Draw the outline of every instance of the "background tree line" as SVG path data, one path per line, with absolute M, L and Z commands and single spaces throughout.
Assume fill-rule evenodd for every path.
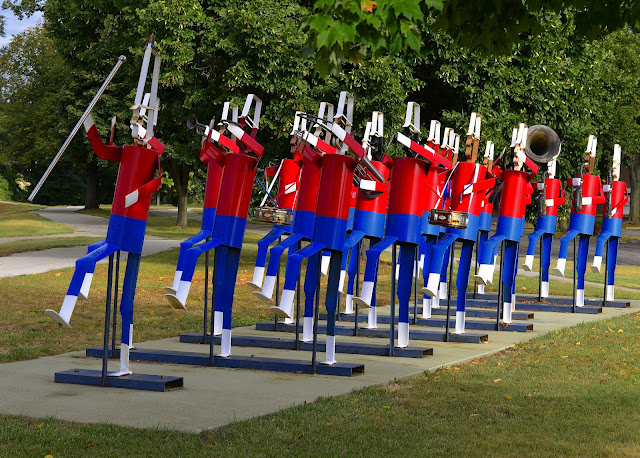
M 621 143 L 633 190 L 631 220 L 640 221 L 640 162 L 639 141 L 640 105 L 637 94 L 640 71 L 640 40 L 634 26 L 637 10 L 627 8 L 624 22 L 617 11 L 587 10 L 576 2 L 502 0 L 500 14 L 510 16 L 502 29 L 496 25 L 497 10 L 477 10 L 462 1 L 371 1 L 236 1 L 156 0 L 139 2 L 84 0 L 6 0 L 3 5 L 20 14 L 44 11 L 45 24 L 22 33 L 0 50 L 0 174 L 4 177 L 6 192 L 16 199 L 26 198 L 25 182 L 34 185 L 121 53 L 129 57 L 93 112 L 100 132 L 106 135 L 111 115 L 118 115 L 117 144 L 129 143 L 128 121 L 146 35 L 156 32 L 156 48 L 163 57 L 160 95 L 161 105 L 157 135 L 167 146 L 162 165 L 168 172 L 166 183 L 172 183 L 179 210 L 177 224 L 185 226 L 189 182 L 197 182 L 202 170 L 198 161 L 199 138 L 184 128 L 186 119 L 194 113 L 203 122 L 220 115 L 223 102 L 232 99 L 240 105 L 247 93 L 257 93 L 264 101 L 260 138 L 266 149 L 264 164 L 273 163 L 289 154 L 289 135 L 295 110 L 315 111 L 320 101 L 336 101 L 339 90 L 351 90 L 356 100 L 355 131 L 360 134 L 373 109 L 385 112 L 387 143 L 401 126 L 406 100 L 421 103 L 423 124 L 435 118 L 463 133 L 471 110 L 483 114 L 483 139 L 496 142 L 498 152 L 508 145 L 512 128 L 518 123 L 547 124 L 558 132 L 564 142 L 559 169 L 562 178 L 576 172 L 590 133 L 599 136 L 598 167 L 604 177 L 610 165 L 613 143 Z M 90 208 L 111 200 L 117 167 L 96 159 L 83 135 L 78 135 L 38 197 L 40 203 L 83 203 Z M 458 16 L 450 9 L 458 4 Z

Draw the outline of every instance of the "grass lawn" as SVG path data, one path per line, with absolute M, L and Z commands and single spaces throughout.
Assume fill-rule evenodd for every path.
M 44 206 L 18 203 L 0 203 L 0 237 L 18 237 L 29 236 L 50 235 L 70 233 L 74 232 L 72 227 L 49 220 L 38 215 L 33 211 L 45 208 Z
M 57 248 L 81 246 L 88 246 L 102 239 L 99 237 L 91 237 L 82 236 L 78 237 L 59 237 L 35 239 L 29 239 L 19 240 L 12 242 L 0 244 L 0 257 L 4 256 L 8 256 L 12 254 L 33 251 L 39 251 L 53 248 Z
M 520 345 L 494 356 L 415 377 L 358 390 L 346 395 L 327 398 L 286 409 L 274 414 L 197 434 L 158 430 L 145 431 L 108 425 L 77 424 L 50 419 L 40 420 L 24 417 L 0 416 L 0 456 L 121 456 L 124 450 L 130 456 L 350 456 L 360 455 L 379 456 L 639 456 L 640 450 L 640 412 L 637 408 L 640 371 L 640 354 L 637 343 L 640 338 L 640 316 L 635 314 L 565 329 Z
M 495 356 L 408 379 L 358 390 L 346 395 L 322 399 L 270 415 L 199 434 L 157 430 L 144 431 L 108 425 L 88 425 L 42 419 L 0 415 L 0 456 L 121 456 L 124 450 L 128 456 L 182 456 L 223 454 L 230 456 L 348 455 L 405 456 L 455 455 L 460 456 L 497 455 L 511 456 L 570 455 L 640 456 L 640 412 L 637 408 L 640 371 L 640 314 L 636 314 L 564 329 L 513 348 Z M 102 344 L 106 266 L 98 264 L 89 302 L 78 302 L 69 330 L 61 329 L 42 313 L 45 308 L 59 309 L 74 269 L 0 279 L 0 296 L 13 298 L 0 317 L 0 362 L 30 359 Z M 134 341 L 142 341 L 202 330 L 204 275 L 202 267 L 196 271 L 186 312 L 174 310 L 165 300 L 161 287 L 172 283 L 178 250 L 172 250 L 142 259 L 136 298 Z M 272 319 L 268 303 L 258 301 L 244 283 L 251 279 L 259 235 L 246 234 L 237 281 L 233 322 L 234 327 Z M 379 282 L 380 305 L 389 304 L 390 282 L 390 253 L 383 253 Z M 184 230 L 172 231 L 173 218 L 153 216 L 160 237 L 185 239 Z M 518 287 L 521 292 L 536 292 L 537 277 L 518 277 Z M 633 287 L 634 268 L 618 268 L 618 280 Z M 552 294 L 570 294 L 572 283 L 552 282 Z M 616 297 L 640 299 L 640 287 L 637 292 L 616 290 Z M 603 288 L 587 286 L 587 296 L 600 297 Z M 195 224 L 188 231 L 197 232 L 199 225 Z

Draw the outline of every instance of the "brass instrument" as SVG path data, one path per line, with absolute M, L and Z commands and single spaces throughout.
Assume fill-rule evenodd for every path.
M 429 216 L 429 223 L 435 225 L 458 229 L 466 229 L 468 225 L 468 214 L 464 212 L 449 210 L 431 209 Z
M 254 219 L 257 221 L 267 222 L 275 224 L 284 225 L 289 225 L 292 223 L 293 215 L 293 211 L 291 210 L 281 208 L 264 206 L 266 207 L 256 207 L 254 211 Z
M 534 161 L 540 163 L 547 163 L 554 159 L 560 151 L 561 142 L 557 133 L 552 129 L 544 125 L 535 125 L 528 128 L 528 134 L 526 139 L 525 154 Z

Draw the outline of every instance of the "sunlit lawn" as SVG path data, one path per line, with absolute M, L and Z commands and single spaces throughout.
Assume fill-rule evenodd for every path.
M 18 204 L 0 203 L 0 237 L 13 237 L 34 236 L 73 233 L 72 227 L 49 220 L 38 215 L 35 210 L 46 208 L 40 205 L 24 204 Z

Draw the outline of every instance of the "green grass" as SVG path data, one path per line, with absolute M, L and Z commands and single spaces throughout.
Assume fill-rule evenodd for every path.
M 638 456 L 640 452 L 640 412 L 637 407 L 640 373 L 640 353 L 636 344 L 640 338 L 640 315 L 634 314 L 564 329 L 516 346 L 497 355 L 458 366 L 448 367 L 421 376 L 357 390 L 349 394 L 327 398 L 286 409 L 277 413 L 197 434 L 158 430 L 145 431 L 108 425 L 83 424 L 0 415 L 0 456 L 121 456 L 123 449 L 130 456 L 358 456 L 555 456 Z
M 99 237 L 90 237 L 82 236 L 80 237 L 60 237 L 33 239 L 18 240 L 13 242 L 5 243 L 0 243 L 0 256 L 8 256 L 12 254 L 25 252 L 46 250 L 52 248 L 59 248 L 81 246 L 88 246 L 102 239 Z
M 52 235 L 70 233 L 74 232 L 72 227 L 49 220 L 38 215 L 33 211 L 46 208 L 40 205 L 0 203 L 0 237 L 18 237 L 29 236 Z

